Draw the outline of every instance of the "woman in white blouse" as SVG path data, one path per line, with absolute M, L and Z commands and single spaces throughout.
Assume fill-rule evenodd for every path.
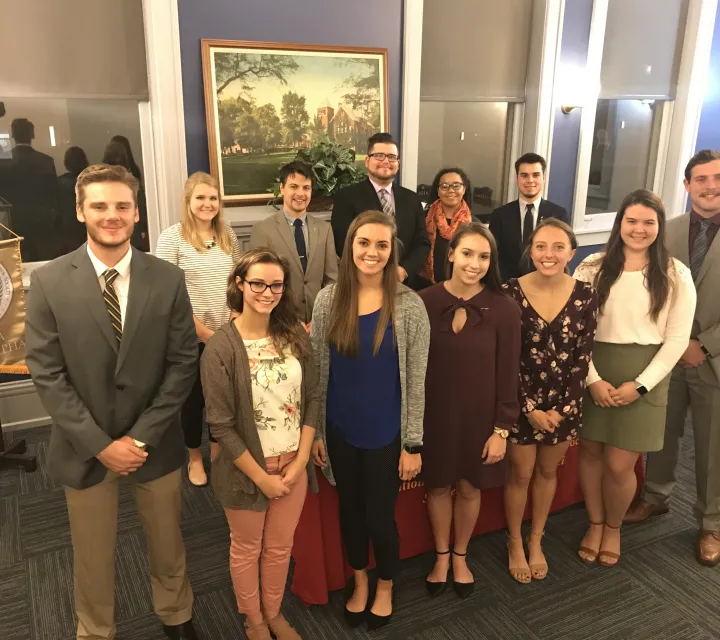
M 223 220 L 223 215 L 217 180 L 205 172 L 196 172 L 187 179 L 184 189 L 184 203 L 181 221 L 162 232 L 157 243 L 156 256 L 174 264 L 183 269 L 192 306 L 200 356 L 210 336 L 230 319 L 230 311 L 227 305 L 226 290 L 228 277 L 240 256 L 240 247 L 236 234 Z M 188 477 L 194 486 L 205 486 L 208 481 L 204 468 L 200 446 L 202 440 L 204 400 L 199 374 L 194 386 L 182 409 L 181 419 L 186 445 L 189 451 Z M 215 459 L 220 449 L 211 434 L 210 439 L 211 460 Z
M 620 525 L 636 491 L 635 465 L 641 453 L 662 450 L 666 408 L 670 373 L 688 345 L 696 301 L 696 293 L 689 269 L 670 256 L 665 246 L 665 214 L 662 202 L 655 193 L 642 189 L 631 192 L 622 202 L 604 252 L 589 256 L 576 269 L 575 278 L 594 284 L 598 294 L 600 310 L 592 359 L 587 380 L 589 396 L 586 401 L 580 444 L 579 475 L 591 525 L 580 546 L 579 555 L 585 562 L 614 566 L 620 559 Z

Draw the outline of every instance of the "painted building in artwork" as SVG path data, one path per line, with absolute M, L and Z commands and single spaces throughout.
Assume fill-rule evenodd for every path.
M 325 106 L 319 107 L 317 111 L 317 117 L 330 139 L 345 146 L 360 150 L 364 149 L 368 139 L 374 132 L 374 128 L 365 118 L 355 113 L 348 107 L 342 104 L 338 105 L 337 110 L 330 106 L 329 100 L 326 100 Z

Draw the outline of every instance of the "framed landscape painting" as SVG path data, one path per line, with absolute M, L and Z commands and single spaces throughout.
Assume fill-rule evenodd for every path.
M 376 132 L 388 130 L 387 49 L 350 47 L 335 47 L 278 43 L 213 40 L 202 40 L 203 77 L 211 173 L 219 180 L 223 202 L 235 204 L 258 204 L 267 202 L 280 166 L 293 160 L 299 150 L 328 139 L 356 150 L 356 164 L 364 167 L 367 138 Z

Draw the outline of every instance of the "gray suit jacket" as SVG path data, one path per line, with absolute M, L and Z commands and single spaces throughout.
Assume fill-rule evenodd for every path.
M 697 369 L 701 379 L 709 384 L 720 386 L 720 295 L 718 295 L 720 279 L 720 234 L 714 240 L 708 251 L 696 282 L 697 300 L 692 336 L 700 341 L 710 353 L 711 357 Z M 689 246 L 690 213 L 668 220 L 666 235 L 666 243 L 671 254 L 690 267 Z
M 48 460 L 51 475 L 60 483 L 80 490 L 103 481 L 107 469 L 94 457 L 114 440 L 127 435 L 147 444 L 148 457 L 142 467 L 130 476 L 133 481 L 144 482 L 156 479 L 180 467 L 185 459 L 183 436 L 179 421 L 180 410 L 193 385 L 197 371 L 198 349 L 191 308 L 182 270 L 156 257 L 132 249 L 129 292 L 122 340 L 119 349 L 114 336 L 98 279 L 84 244 L 74 252 L 54 260 L 33 272 L 27 305 L 26 332 L 26 361 L 41 400 L 53 421 Z
M 337 281 L 338 261 L 332 230 L 330 223 L 307 214 L 308 237 L 309 243 L 308 251 L 309 255 L 307 270 L 303 273 L 293 234 L 283 212 L 279 211 L 253 226 L 251 233 L 250 244 L 252 248 L 269 247 L 289 260 L 290 266 L 290 287 L 298 306 L 301 321 L 310 323 L 315 299 L 321 288 Z

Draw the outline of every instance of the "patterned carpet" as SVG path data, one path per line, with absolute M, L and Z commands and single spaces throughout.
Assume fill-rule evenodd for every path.
M 701 567 L 693 558 L 696 531 L 691 512 L 694 493 L 692 449 L 688 435 L 677 493 L 670 514 L 624 530 L 622 563 L 615 569 L 584 565 L 576 556 L 576 548 L 587 524 L 584 510 L 574 508 L 552 516 L 547 527 L 545 549 L 552 570 L 547 580 L 526 586 L 515 583 L 506 571 L 505 533 L 497 532 L 474 539 L 470 547 L 471 566 L 478 580 L 474 596 L 461 602 L 450 590 L 434 601 L 425 594 L 424 579 L 432 561 L 429 554 L 405 561 L 397 586 L 396 613 L 391 625 L 378 632 L 349 631 L 342 619 L 343 593 L 333 593 L 330 606 L 306 608 L 292 596 L 286 597 L 284 612 L 306 640 L 334 640 L 344 638 L 366 638 L 416 640 L 542 640 L 708 640 L 720 637 L 720 570 Z M 34 475 L 19 471 L 0 472 L 0 640 L 73 640 L 75 625 L 72 606 L 71 549 L 64 494 L 45 473 L 48 428 L 22 432 L 41 465 Z M 196 596 L 194 622 L 202 640 L 244 639 L 241 616 L 236 612 L 227 566 L 228 534 L 224 517 L 210 489 L 195 489 L 186 482 L 183 491 L 183 530 L 188 552 L 190 578 Z M 117 600 L 118 640 L 163 640 L 160 623 L 152 613 L 143 537 L 127 486 L 121 492 L 117 564 Z M 5 438 L 20 437 L 19 431 Z

